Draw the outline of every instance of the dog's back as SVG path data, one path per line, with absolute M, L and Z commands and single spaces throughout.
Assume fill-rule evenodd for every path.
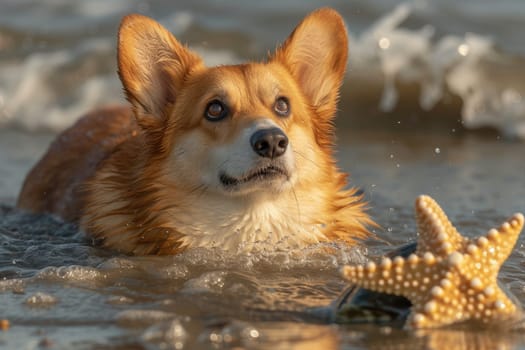
M 129 107 L 107 107 L 93 112 L 83 117 L 71 127 L 63 132 L 50 146 L 47 152 L 33 168 L 25 179 L 18 201 L 17 206 L 33 212 L 46 212 L 55 214 L 70 222 L 79 222 L 83 205 L 82 184 L 94 174 L 101 162 L 111 154 L 121 144 L 140 132 Z

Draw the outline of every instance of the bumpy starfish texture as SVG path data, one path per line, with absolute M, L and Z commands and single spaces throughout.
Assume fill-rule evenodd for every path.
M 461 236 L 435 201 L 428 196 L 419 196 L 416 202 L 416 215 L 419 234 L 417 251 L 407 258 L 397 257 L 393 259 L 385 258 L 378 264 L 371 262 L 365 265 L 345 266 L 342 272 L 344 277 L 351 282 L 369 290 L 403 296 L 409 299 L 413 305 L 406 324 L 407 328 L 433 328 L 469 320 L 487 323 L 518 320 L 521 316 L 521 311 L 498 286 L 497 277 L 500 267 L 510 254 L 524 225 L 524 215 L 517 213 L 498 228 L 489 230 L 487 234 L 476 239 L 471 239 Z

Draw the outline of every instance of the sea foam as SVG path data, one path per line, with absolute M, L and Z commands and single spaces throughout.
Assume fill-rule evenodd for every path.
M 525 139 L 525 72 L 522 68 L 525 63 L 525 57 L 511 56 L 500 51 L 490 37 L 468 33 L 463 36 L 445 35 L 437 39 L 434 28 L 428 25 L 418 29 L 406 29 L 401 24 L 417 9 L 414 5 L 404 3 L 372 25 L 370 28 L 351 40 L 350 76 L 356 72 L 371 72 L 370 76 L 383 76 L 383 90 L 379 107 L 386 112 L 393 111 L 398 100 L 397 83 L 416 83 L 420 85 L 419 105 L 425 110 L 429 110 L 442 100 L 447 93 L 459 96 L 462 101 L 461 117 L 465 128 L 493 127 L 501 131 L 505 136 Z
M 399 100 L 403 84 L 414 84 L 420 87 L 413 103 L 415 110 L 430 111 L 452 94 L 461 100 L 460 109 L 454 110 L 454 119 L 460 119 L 467 129 L 493 127 L 507 137 L 525 139 L 525 69 L 525 57 L 501 51 L 492 37 L 466 32 L 462 35 L 443 33 L 443 28 L 439 31 L 430 25 L 408 26 L 411 17 L 425 11 L 432 12 L 425 3 L 401 3 L 359 33 L 350 35 L 350 55 L 347 86 L 352 86 L 351 91 L 344 90 L 341 100 L 349 99 L 353 92 L 370 96 L 380 95 L 376 108 L 386 113 L 394 112 Z M 36 48 L 21 59 L 1 59 L 0 64 L 0 126 L 15 126 L 30 130 L 40 129 L 63 130 L 83 114 L 98 106 L 125 102 L 116 72 L 114 32 L 88 36 L 69 47 L 60 46 L 44 49 Z M 214 35 L 192 12 L 166 13 L 159 21 L 177 36 L 188 34 L 194 27 L 209 31 L 208 36 Z M 208 42 L 191 43 L 191 48 L 201 54 L 209 65 L 236 63 L 242 61 L 234 51 L 210 48 Z M 14 37 L 0 33 L 0 45 L 14 45 Z M 112 12 L 116 16 L 121 9 L 119 4 Z M 82 9 L 90 15 L 93 9 Z M 347 26 L 352 30 L 352 22 Z

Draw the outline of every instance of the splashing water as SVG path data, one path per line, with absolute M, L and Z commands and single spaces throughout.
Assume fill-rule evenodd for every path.
M 463 101 L 461 114 L 465 128 L 475 128 L 490 126 L 499 129 L 505 136 L 525 138 L 525 71 L 519 68 L 525 63 L 525 58 L 508 56 L 497 50 L 492 40 L 488 37 L 467 33 L 463 37 L 450 35 L 445 35 L 439 39 L 435 39 L 435 29 L 427 25 L 418 30 L 410 30 L 400 26 L 415 10 L 415 6 L 408 3 L 400 5 L 391 13 L 380 19 L 368 29 L 352 41 L 350 64 L 352 68 L 350 74 L 355 71 L 374 72 L 380 70 L 384 80 L 384 86 L 379 108 L 386 112 L 394 110 L 398 99 L 397 83 L 416 83 L 420 85 L 419 104 L 423 110 L 430 110 L 449 93 L 457 94 Z

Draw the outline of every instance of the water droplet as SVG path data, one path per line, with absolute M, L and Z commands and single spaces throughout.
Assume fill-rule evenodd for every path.
M 383 37 L 379 39 L 378 44 L 381 49 L 386 50 L 390 47 L 391 43 L 389 39 L 385 37 Z
M 462 44 L 460 45 L 459 45 L 457 50 L 460 55 L 463 56 L 467 56 L 469 52 L 469 46 L 466 44 Z
M 29 297 L 25 300 L 25 304 L 29 306 L 38 307 L 49 307 L 58 302 L 57 298 L 51 295 L 45 293 L 39 292 L 38 292 L 33 295 Z
M 210 341 L 213 343 L 217 343 L 222 341 L 222 336 L 219 334 L 215 332 L 212 332 L 209 336 Z
M 504 104 L 515 104 L 520 103 L 523 99 L 520 93 L 516 90 L 512 88 L 506 88 L 501 94 L 501 99 Z

